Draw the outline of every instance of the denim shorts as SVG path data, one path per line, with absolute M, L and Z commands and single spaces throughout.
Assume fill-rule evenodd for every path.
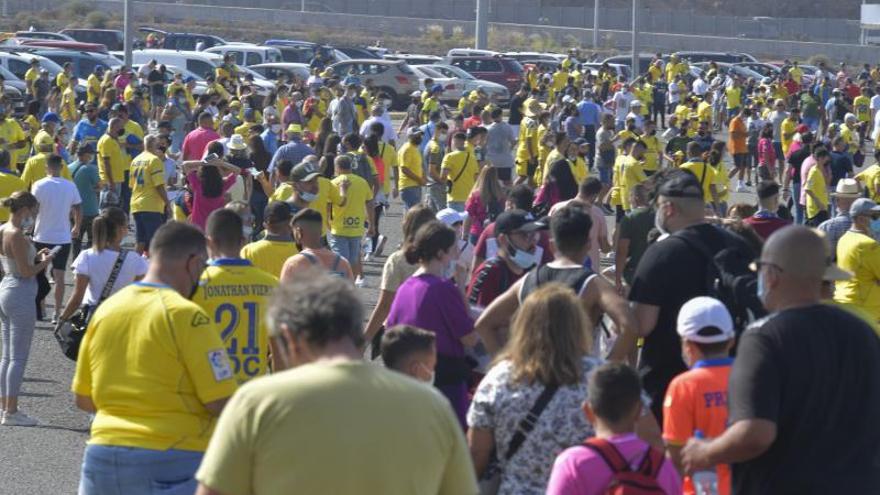
M 88 445 L 85 450 L 78 493 L 80 495 L 152 495 L 158 493 L 169 495 L 192 495 L 197 487 L 195 475 L 203 456 L 202 452 L 189 451 L 170 449 L 165 451 L 128 447 L 100 445 Z
M 773 144 L 776 156 L 777 156 L 777 160 L 783 160 L 784 162 L 784 156 L 783 152 L 782 143 L 779 141 L 774 141 Z
M 164 214 L 155 212 L 135 212 L 133 215 L 135 221 L 136 233 L 136 239 L 137 243 L 142 244 L 148 248 L 152 238 L 164 222 Z
M 603 185 L 611 185 L 613 177 L 613 168 L 607 167 L 597 167 L 598 172 L 600 181 Z
M 338 236 L 332 234 L 328 234 L 328 240 L 329 248 L 335 253 L 344 258 L 354 267 L 359 262 L 361 250 L 361 237 Z
M 405 207 L 407 210 L 417 205 L 421 202 L 422 196 L 422 187 L 410 187 L 400 190 L 400 197 L 403 202 Z

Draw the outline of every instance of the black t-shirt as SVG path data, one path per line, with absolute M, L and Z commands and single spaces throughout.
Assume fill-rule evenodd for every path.
M 147 80 L 149 84 L 152 96 L 160 96 L 164 95 L 165 91 L 164 85 L 165 77 L 158 69 L 153 69 L 148 75 Z
M 674 235 L 648 246 L 637 267 L 632 281 L 629 299 L 634 302 L 657 306 L 660 310 L 655 328 L 644 340 L 639 367 L 643 380 L 643 385 L 652 400 L 652 410 L 659 419 L 662 415 L 662 405 L 668 383 L 676 376 L 687 369 L 681 357 L 681 344 L 676 329 L 677 316 L 682 305 L 694 297 L 707 295 L 708 262 L 700 252 L 684 240 Z M 729 246 L 738 245 L 747 250 L 748 248 L 740 237 L 719 227 L 704 223 L 685 228 L 685 234 L 697 236 L 711 249 L 716 251 Z
M 753 460 L 733 465 L 734 494 L 788 494 L 877 493 L 880 485 L 880 340 L 867 323 L 848 311 L 828 305 L 815 305 L 776 313 L 752 325 L 741 338 L 730 378 L 729 397 L 729 422 L 758 418 L 777 423 L 777 438 L 768 451 Z
M 801 180 L 801 166 L 805 159 L 811 155 L 809 147 L 805 146 L 792 153 L 788 159 L 789 164 L 793 167 L 794 171 L 792 178 L 792 182 L 800 184 Z
M 509 114 L 508 123 L 511 125 L 520 125 L 523 118 L 522 107 L 525 100 L 525 96 L 514 95 L 510 101 L 509 110 Z
M 853 163 L 848 153 L 832 151 L 831 156 L 830 169 L 831 167 L 831 182 L 830 187 L 835 188 L 840 179 L 847 177 L 847 174 L 853 174 Z
M 628 258 L 624 267 L 623 278 L 627 283 L 631 283 L 637 266 L 645 251 L 648 245 L 648 235 L 655 224 L 655 212 L 651 209 L 646 207 L 635 209 L 624 217 L 621 221 L 619 229 L 620 235 L 620 239 L 628 239 L 629 243 Z

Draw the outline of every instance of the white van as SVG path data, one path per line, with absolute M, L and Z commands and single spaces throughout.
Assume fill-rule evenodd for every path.
M 215 46 L 207 49 L 202 53 L 215 53 L 224 56 L 228 53 L 234 54 L 235 59 L 235 63 L 240 66 L 250 66 L 267 63 L 275 63 L 283 61 L 281 52 L 278 48 L 267 46 L 262 46 L 246 43 L 229 43 L 225 45 Z
M 132 61 L 133 65 L 137 65 L 148 64 L 151 60 L 155 60 L 160 64 L 182 68 L 203 78 L 208 74 L 214 74 L 215 70 L 222 62 L 222 56 L 217 54 L 211 53 L 192 51 L 180 51 L 160 49 L 145 49 L 132 51 Z
M 494 56 L 499 54 L 499 52 L 488 50 L 481 49 L 461 48 L 452 48 L 447 53 L 447 57 L 462 56 Z

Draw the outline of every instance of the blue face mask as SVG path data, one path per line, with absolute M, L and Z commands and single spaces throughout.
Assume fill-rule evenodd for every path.
M 766 287 L 764 281 L 764 277 L 759 273 L 757 277 L 757 295 L 759 299 L 762 303 L 766 300 L 767 292 Z
M 880 219 L 873 219 L 870 223 L 870 229 L 873 235 L 873 237 L 878 238 L 879 235 L 880 237 Z
M 301 192 L 299 195 L 302 200 L 309 203 L 313 202 L 318 196 L 317 194 L 306 192 Z
M 512 244 L 509 244 L 510 258 L 512 262 L 522 269 L 527 270 L 533 267 L 537 262 L 537 257 L 535 252 L 529 253 L 523 250 L 515 248 Z

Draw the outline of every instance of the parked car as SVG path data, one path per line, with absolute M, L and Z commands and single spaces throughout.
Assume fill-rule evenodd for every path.
M 639 61 L 638 63 L 639 67 L 638 74 L 645 74 L 650 66 L 650 65 L 656 54 L 644 53 L 639 55 Z M 616 64 L 630 66 L 632 65 L 632 55 L 618 55 L 604 59 L 602 63 Z
M 73 50 L 83 52 L 107 53 L 107 48 L 104 44 L 85 43 L 74 41 L 66 41 L 20 38 L 11 38 L 3 41 L 2 45 L 8 45 L 17 46 L 22 49 L 35 48 L 41 48 L 69 50 Z
M 461 92 L 472 91 L 482 88 L 487 94 L 492 99 L 499 102 L 507 102 L 510 98 L 510 93 L 507 88 L 503 85 L 490 81 L 478 79 L 469 73 L 459 67 L 446 64 L 430 64 L 432 65 L 420 66 L 429 68 L 449 78 L 453 78 L 459 80 L 463 85 Z M 461 98 L 459 94 L 456 99 Z
M 488 50 L 479 49 L 463 48 L 453 48 L 448 51 L 446 57 L 461 56 L 494 56 L 499 54 L 499 52 Z
M 535 67 L 542 73 L 551 73 L 556 71 L 560 64 L 560 63 L 555 60 L 539 59 L 524 59 L 519 61 L 524 68 L 528 65 L 531 65 Z
M 768 63 L 758 62 L 744 62 L 735 64 L 733 65 L 747 68 L 758 73 L 763 77 L 775 77 L 782 73 L 780 67 Z
M 422 91 L 428 91 L 432 88 L 425 84 L 426 79 L 431 78 L 433 82 L 432 86 L 439 84 L 443 89 L 440 99 L 443 102 L 456 102 L 460 99 L 464 89 L 464 84 L 457 78 L 448 77 L 426 65 L 416 65 L 411 67 L 419 79 L 419 89 Z
M 358 77 L 364 84 L 367 79 L 371 79 L 374 86 L 389 95 L 393 102 L 392 109 L 404 109 L 409 101 L 411 93 L 419 89 L 419 80 L 412 68 L 406 63 L 402 61 L 371 59 L 353 59 L 335 63 L 331 67 L 335 74 L 341 77 L 352 75 Z
M 59 32 L 68 36 L 79 42 L 90 43 L 96 43 L 105 45 L 108 50 L 124 50 L 124 40 L 123 31 L 108 29 L 83 29 L 77 28 L 75 29 L 64 29 Z
M 153 48 L 160 48 L 184 51 L 195 51 L 201 45 L 203 50 L 215 46 L 228 44 L 225 40 L 217 36 L 207 34 L 195 33 L 176 33 L 166 32 L 158 29 L 146 27 L 140 27 L 139 31 L 145 33 L 151 33 L 156 34 L 159 38 L 159 45 Z
M 680 59 L 684 59 L 692 63 L 709 62 L 713 61 L 727 63 L 754 62 L 759 62 L 756 58 L 750 54 L 737 52 L 720 52 L 698 51 L 682 51 L 673 53 Z
M 250 66 L 249 69 L 260 74 L 268 80 L 276 80 L 289 77 L 295 77 L 303 81 L 307 80 L 310 74 L 310 70 L 308 64 L 302 63 L 269 63 Z
M 721 72 L 728 73 L 732 73 L 743 79 L 754 79 L 759 82 L 764 76 L 760 73 L 746 67 L 740 65 L 721 63 L 716 62 L 716 65 Z M 697 63 L 692 65 L 701 68 L 704 72 L 708 70 L 710 63 Z
M 629 65 L 608 63 L 610 68 L 615 71 L 617 78 L 624 77 L 627 81 L 631 79 L 631 68 Z M 583 68 L 589 69 L 596 76 L 604 63 L 592 62 L 582 64 Z
M 523 82 L 523 68 L 521 64 L 512 58 L 501 56 L 470 56 L 466 57 L 449 57 L 446 63 L 459 67 L 477 78 L 491 81 L 503 85 L 512 93 L 516 91 Z
M 443 60 L 441 57 L 431 55 L 398 53 L 384 55 L 383 59 L 390 60 L 403 61 L 411 65 L 424 65 L 428 64 L 439 63 Z
M 336 46 L 335 49 L 343 53 L 347 56 L 351 58 L 360 59 L 381 59 L 382 57 L 371 50 L 367 48 L 357 47 L 340 46 Z
M 12 106 L 12 112 L 16 117 L 20 117 L 24 115 L 26 111 L 25 90 L 18 89 L 15 85 L 6 82 L 3 86 L 3 90 L 5 98 Z
M 18 89 L 23 87 L 23 81 L 25 73 L 29 70 L 31 60 L 36 59 L 39 63 L 40 69 L 45 69 L 48 73 L 50 80 L 54 81 L 55 77 L 64 69 L 61 66 L 50 59 L 41 55 L 27 52 L 5 51 L 0 51 L 0 69 L 5 70 L 12 74 L 16 78 L 22 81 L 22 86 L 18 86 L 13 80 L 7 77 L 7 80 Z M 85 80 L 79 79 L 76 89 L 78 99 L 84 99 L 86 94 Z M 26 93 L 25 89 L 21 89 L 22 96 Z M 22 98 L 22 105 L 26 104 Z
M 294 40 L 275 39 L 271 39 L 264 42 L 263 45 L 275 47 L 281 51 L 282 58 L 281 62 L 296 63 L 302 63 L 309 64 L 314 57 L 316 52 L 321 52 L 329 63 L 333 63 L 350 59 L 346 54 L 330 46 L 311 42 Z
M 232 43 L 225 45 L 219 45 L 203 50 L 208 53 L 215 53 L 225 57 L 226 54 L 232 54 L 235 58 L 235 63 L 240 66 L 249 66 L 266 63 L 274 63 L 279 62 L 283 59 L 280 50 L 274 47 L 256 45 L 245 43 Z
M 73 66 L 73 72 L 75 76 L 81 79 L 86 79 L 94 70 L 97 65 L 101 65 L 106 69 L 112 69 L 121 66 L 121 62 L 110 54 L 103 53 L 83 52 L 68 50 L 42 49 L 31 52 L 50 59 L 61 66 L 69 61 Z
M 536 52 L 505 52 L 503 55 L 514 59 L 518 61 L 522 64 L 529 62 L 530 63 L 539 60 L 550 62 L 559 62 L 553 55 Z
M 63 33 L 59 33 L 39 31 L 17 31 L 14 35 L 15 38 L 30 39 L 50 40 L 61 41 L 78 41 L 73 38 Z
M 152 59 L 163 65 L 179 67 L 198 75 L 203 79 L 209 74 L 213 74 L 216 68 L 221 62 L 221 58 L 219 55 L 210 53 L 193 51 L 180 51 L 161 49 L 145 49 L 132 51 L 132 64 L 148 64 Z M 117 55 L 121 58 L 123 54 L 117 52 Z

